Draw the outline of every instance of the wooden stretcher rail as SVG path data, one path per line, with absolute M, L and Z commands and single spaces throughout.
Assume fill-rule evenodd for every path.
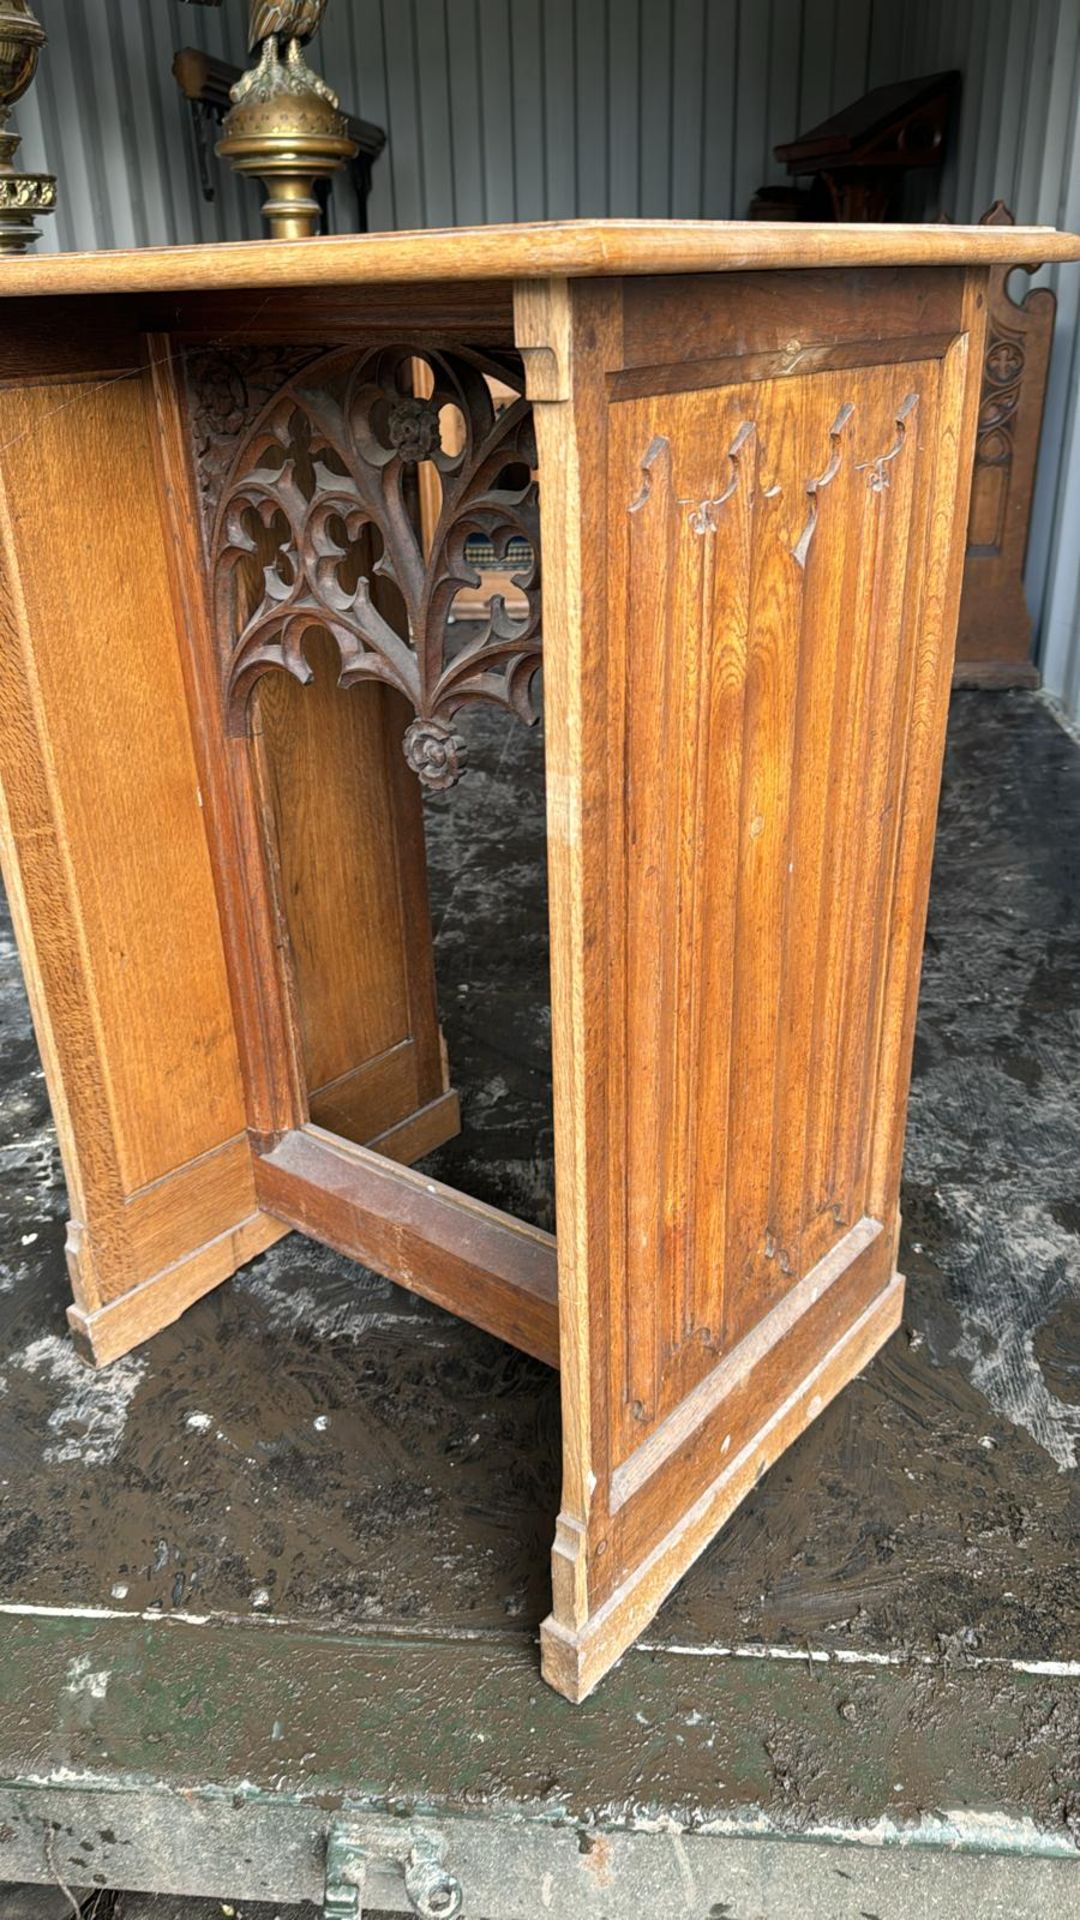
M 375 1153 L 310 1125 L 287 1133 L 273 1149 L 255 1159 L 255 1183 L 259 1202 L 266 1212 L 553 1366 L 559 1365 L 555 1237 Z

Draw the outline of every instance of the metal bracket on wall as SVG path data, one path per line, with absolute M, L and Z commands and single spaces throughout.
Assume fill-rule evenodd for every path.
M 388 1861 L 385 1843 L 372 1845 L 375 1836 L 360 1823 L 346 1818 L 335 1818 L 330 1824 L 327 1835 L 323 1905 L 324 1920 L 361 1920 L 369 1863 Z M 460 1882 L 444 1863 L 446 1844 L 442 1834 L 410 1828 L 405 1831 L 400 1849 L 394 1849 L 393 1861 L 403 1869 L 405 1895 L 420 1920 L 457 1920 L 463 1908 L 463 1890 Z

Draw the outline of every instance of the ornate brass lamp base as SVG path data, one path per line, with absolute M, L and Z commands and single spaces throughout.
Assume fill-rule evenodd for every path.
M 22 253 L 41 236 L 34 224 L 35 217 L 55 211 L 57 195 L 56 180 L 50 174 L 21 172 L 12 164 L 20 139 L 16 133 L 0 130 L 0 253 Z M 25 0 L 2 0 L 0 7 L 0 129 L 5 129 L 13 105 L 27 90 L 33 79 L 46 34 Z
M 262 178 L 268 193 L 262 211 L 274 238 L 304 238 L 317 233 L 321 209 L 314 190 L 316 180 L 340 170 L 357 152 L 356 143 L 348 136 L 346 116 L 341 113 L 337 96 L 305 65 L 294 40 L 285 61 L 280 59 L 275 35 L 265 41 L 257 67 L 244 75 L 230 93 L 234 104 L 227 116 L 217 152 L 230 160 L 236 171 Z
M 43 174 L 26 174 L 0 168 L 0 253 L 21 254 L 40 238 L 40 229 L 33 224 L 36 217 L 55 211 L 57 194 L 55 177 Z
M 268 192 L 261 210 L 273 238 L 288 239 L 309 237 L 317 232 L 322 209 L 314 191 L 316 180 L 340 169 L 356 152 L 355 144 L 347 135 L 314 137 L 284 133 L 236 132 L 233 114 L 226 118 L 226 134 L 217 147 L 218 153 L 229 158 L 236 172 L 260 177 Z

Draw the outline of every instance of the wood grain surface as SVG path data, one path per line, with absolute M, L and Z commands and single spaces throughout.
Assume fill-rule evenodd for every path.
M 871 274 L 823 275 L 809 316 L 795 276 L 683 282 L 688 328 L 678 328 L 679 295 L 664 282 L 518 287 L 517 323 L 536 409 L 541 465 L 562 483 L 541 491 L 544 547 L 563 556 L 545 622 L 564 1491 L 553 1560 L 553 1610 L 542 1636 L 547 1677 L 572 1698 L 584 1697 L 763 1468 L 896 1326 L 902 1295 L 896 1262 L 900 1148 L 960 568 L 985 300 L 984 275 L 885 276 L 880 310 Z M 805 369 L 797 346 L 808 324 L 832 349 Z
M 326 237 L 303 241 L 263 241 L 6 258 L 0 272 L 0 297 L 71 293 L 208 292 L 225 288 L 344 286 L 351 282 L 552 279 L 567 277 L 855 266 L 1002 264 L 1080 259 L 1080 238 L 1045 227 L 994 228 L 981 226 L 713 221 L 581 220 Z
M 104 1358 L 118 1350 L 115 1313 L 108 1334 L 96 1319 L 137 1288 L 122 1343 L 142 1338 L 279 1233 L 257 1210 L 244 1132 L 244 1099 L 202 804 L 173 619 L 167 544 L 160 511 L 148 385 L 136 376 L 110 385 L 87 381 L 9 389 L 0 398 L 3 567 L 0 758 L 4 803 L 3 859 L 60 1137 L 71 1203 L 69 1253 L 79 1330 Z
M 580 222 L 3 263 L 23 339 L 29 296 L 124 293 L 124 336 L 110 345 L 96 304 L 56 303 L 21 387 L 14 359 L 0 366 L 4 859 L 70 1180 L 77 1331 L 99 1359 L 150 1332 L 291 1224 L 561 1367 L 564 1477 L 542 1658 L 552 1685 L 579 1700 L 614 1662 L 739 1499 L 897 1325 L 904 1287 L 896 1269 L 904 1117 L 982 368 L 990 263 L 1080 257 L 1080 241 L 1041 229 Z M 419 799 L 398 749 L 407 709 L 387 688 L 337 689 L 328 647 L 311 637 L 312 686 L 271 674 L 239 718 L 227 708 L 227 663 L 276 558 L 274 514 L 239 555 L 235 604 L 213 596 L 205 474 L 174 337 L 232 299 L 258 353 L 266 340 L 251 291 L 304 287 L 313 341 L 361 279 L 363 338 L 377 337 L 380 284 L 395 314 L 408 284 L 468 283 L 468 301 L 502 327 L 512 277 L 515 332 L 537 421 L 541 513 L 558 1242 L 393 1163 L 425 1152 L 458 1124 L 437 1025 Z M 238 363 L 223 361 L 222 475 L 253 410 L 229 400 Z M 144 299 L 167 329 L 142 343 L 129 330 Z M 423 300 L 422 338 L 437 337 L 437 303 Z M 295 298 L 281 336 L 303 349 Z

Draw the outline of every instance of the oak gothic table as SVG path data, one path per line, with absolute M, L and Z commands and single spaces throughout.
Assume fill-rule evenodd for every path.
M 542 1659 L 552 1685 L 580 1700 L 618 1656 L 748 1489 L 898 1325 L 904 1284 L 895 1269 L 904 1113 L 983 358 L 987 276 L 994 262 L 1080 259 L 1080 242 L 1045 229 L 582 222 L 6 261 L 0 271 L 0 816 L 4 866 L 70 1190 L 71 1325 L 82 1353 L 102 1364 L 144 1340 L 290 1227 L 316 1237 L 562 1369 L 564 1482 Z M 449 786 L 466 766 L 470 702 L 533 716 L 541 652 L 542 554 L 557 1241 L 410 1168 L 459 1125 L 439 1029 L 424 865 L 421 784 Z M 451 622 L 478 542 L 517 556 L 513 595 L 468 625 Z

